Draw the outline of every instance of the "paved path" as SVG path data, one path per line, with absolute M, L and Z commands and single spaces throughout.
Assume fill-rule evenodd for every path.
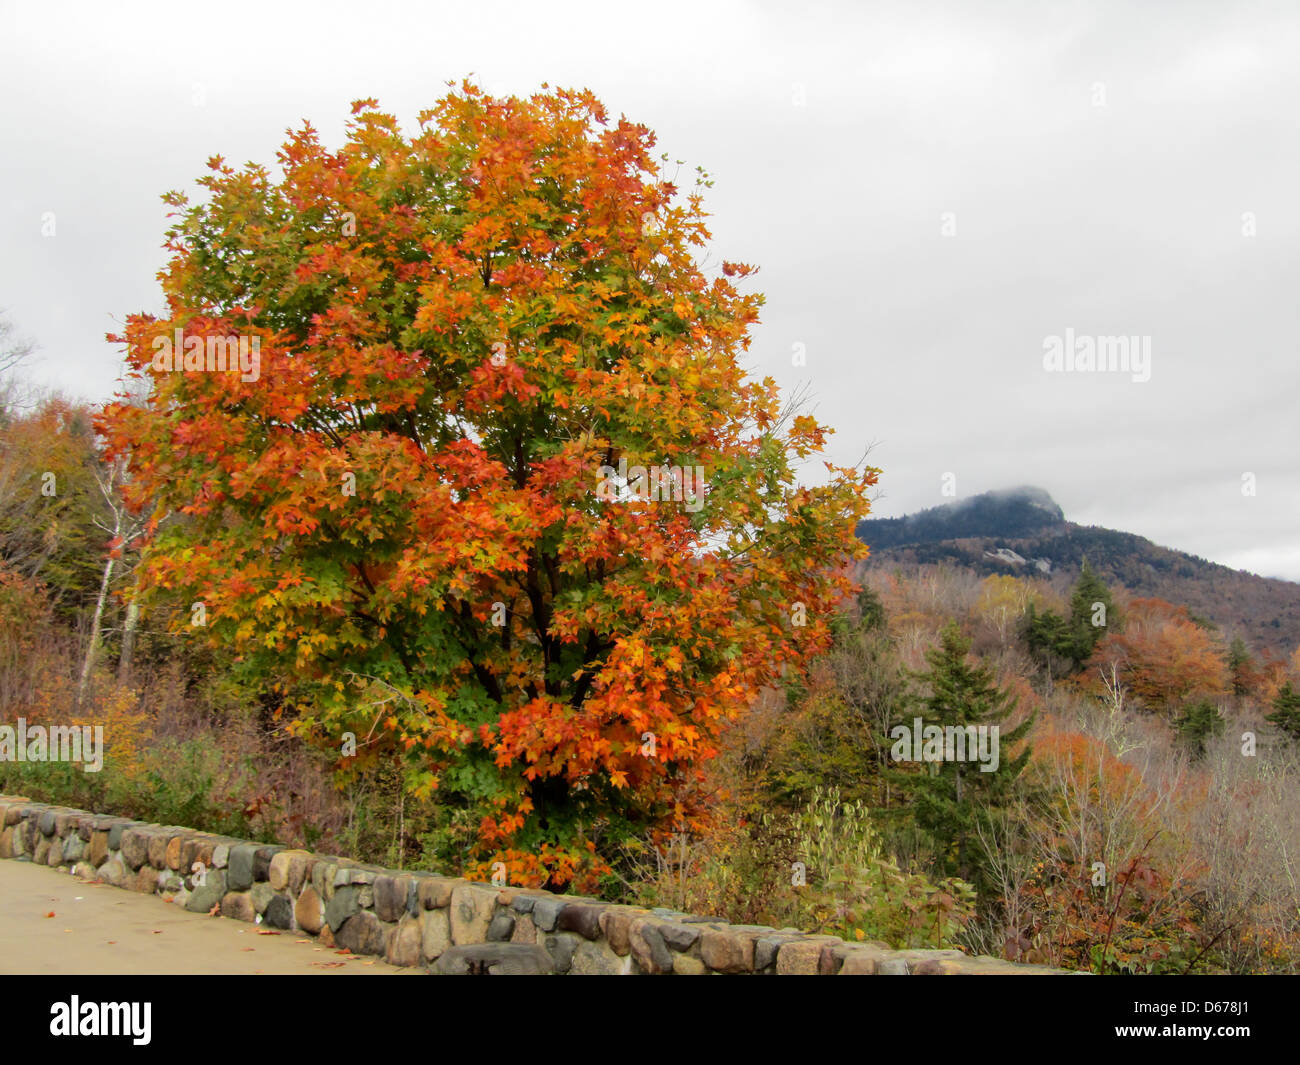
M 66 872 L 18 861 L 0 860 L 0 974 L 341 974 L 374 975 L 412 973 L 417 970 L 395 968 L 378 959 L 342 955 L 299 933 L 258 934 L 259 925 L 190 913 L 157 897 L 76 879 Z

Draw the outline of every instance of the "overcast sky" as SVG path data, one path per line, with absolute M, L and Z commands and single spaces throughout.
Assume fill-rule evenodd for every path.
M 159 311 L 165 190 L 190 188 L 211 154 L 272 165 L 286 129 L 307 119 L 336 147 L 353 100 L 371 96 L 406 124 L 468 74 L 495 94 L 529 94 L 542 84 L 592 89 L 611 111 L 654 128 L 662 151 L 710 171 L 714 256 L 756 263 L 767 304 L 750 355 L 752 369 L 790 389 L 807 382 L 820 419 L 835 428 L 832 459 L 849 464 L 872 442 L 871 463 L 884 469 L 876 515 L 893 516 L 942 503 L 946 473 L 959 499 L 993 488 L 1032 483 L 1050 491 L 1071 519 L 1131 531 L 1229 565 L 1300 581 L 1300 107 L 1300 5 L 1285 3 L 723 3 L 423 3 L 21 4 L 0 0 L 0 309 L 41 347 L 32 377 L 93 401 L 113 393 L 121 352 L 102 338 L 133 311 Z M 1045 351 L 1123 335 L 1151 360 L 1123 371 L 1047 370 Z

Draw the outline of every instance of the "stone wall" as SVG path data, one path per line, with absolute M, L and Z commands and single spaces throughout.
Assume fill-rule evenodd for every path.
M 857 943 L 785 929 L 735 925 L 696 915 L 610 904 L 593 899 L 474 882 L 422 872 L 390 870 L 335 857 L 37 803 L 0 794 L 0 858 L 30 861 L 145 894 L 156 894 L 193 912 L 207 913 L 318 937 L 323 944 L 381 957 L 398 966 L 420 966 L 442 974 L 659 974 L 760 973 L 821 975 L 1021 974 L 1062 972 L 946 950 L 894 950 L 881 943 Z

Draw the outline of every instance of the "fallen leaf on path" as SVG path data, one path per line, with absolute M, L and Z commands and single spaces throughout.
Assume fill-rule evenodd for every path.
M 56 916 L 55 911 L 50 911 L 45 914 L 45 918 L 52 918 Z
M 343 967 L 345 963 L 341 962 L 315 962 L 310 964 L 325 968 Z
M 281 934 L 279 931 L 265 930 L 258 930 L 256 934 L 264 936 L 277 936 Z

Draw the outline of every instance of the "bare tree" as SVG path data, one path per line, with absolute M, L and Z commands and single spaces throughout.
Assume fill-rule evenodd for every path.
M 91 631 L 81 671 L 78 692 L 78 702 L 82 700 L 100 648 L 103 618 L 114 572 L 120 561 L 122 548 L 140 535 L 147 521 L 147 516 L 131 514 L 121 494 L 121 488 L 128 478 L 127 463 L 119 457 L 95 472 L 95 480 L 107 508 L 106 518 L 93 518 L 96 526 L 109 535 L 111 542 L 104 564 L 99 590 L 91 621 Z
M 1037 853 L 1029 831 L 1030 813 L 1021 800 L 1011 807 L 988 810 L 988 816 L 976 819 L 976 832 L 993 890 L 994 905 L 981 921 L 971 922 L 962 937 L 975 952 L 999 955 L 1015 961 L 1019 959 L 1034 945 L 1026 933 L 1034 930 L 1033 904 L 1027 890 L 1034 876 Z
M 36 350 L 36 343 L 30 339 L 19 336 L 13 324 L 0 311 L 0 377 L 16 368 Z
M 1240 729 L 1230 729 L 1207 744 L 1205 801 L 1196 809 L 1190 831 L 1204 865 L 1202 879 L 1206 924 L 1231 973 L 1295 971 L 1296 961 L 1282 945 L 1295 942 L 1300 933 L 1300 793 L 1296 788 L 1300 767 L 1294 752 L 1285 746 L 1264 747 L 1254 756 L 1244 756 Z
M 127 603 L 123 620 L 122 637 L 118 667 L 118 678 L 121 683 L 130 683 L 132 663 L 141 610 L 141 569 L 137 562 L 132 586 L 127 598 Z M 120 399 L 128 404 L 142 408 L 149 404 L 153 384 L 149 378 L 123 376 L 125 387 Z M 153 504 L 134 523 L 134 527 L 127 539 L 127 543 L 136 538 L 148 524 L 152 517 Z M 122 462 L 124 472 L 129 468 L 129 459 Z M 114 512 L 114 520 L 119 516 Z

